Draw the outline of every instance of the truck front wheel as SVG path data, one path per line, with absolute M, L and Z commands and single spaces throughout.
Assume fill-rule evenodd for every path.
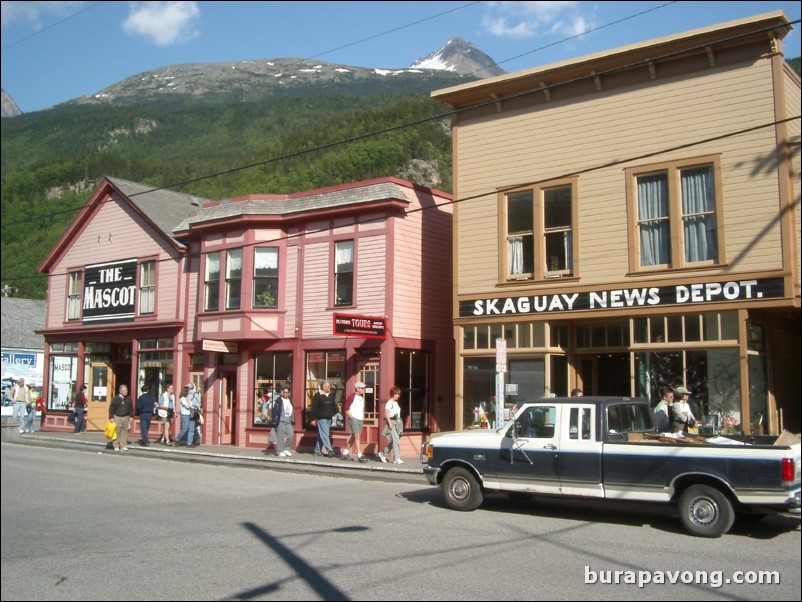
M 445 504 L 452 509 L 462 511 L 471 511 L 476 509 L 482 504 L 483 496 L 480 485 L 471 472 L 464 468 L 458 467 L 449 469 L 442 482 L 442 488 Z
M 729 531 L 734 521 L 734 510 L 729 498 L 719 490 L 707 485 L 695 485 L 688 488 L 682 495 L 679 501 L 680 520 L 684 528 L 691 534 L 703 537 L 716 538 Z

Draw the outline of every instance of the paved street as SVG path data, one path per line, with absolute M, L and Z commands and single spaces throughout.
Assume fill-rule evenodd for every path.
M 721 539 L 707 540 L 685 536 L 670 510 L 636 505 L 537 501 L 511 502 L 503 495 L 491 496 L 484 508 L 472 513 L 452 512 L 441 505 L 439 491 L 421 480 L 417 485 L 401 474 L 396 482 L 378 479 L 369 471 L 348 479 L 331 470 L 310 474 L 264 469 L 264 462 L 227 466 L 205 461 L 171 462 L 156 454 L 120 454 L 2 443 L 2 600 L 148 600 L 167 599 L 394 600 L 579 599 L 798 600 L 800 588 L 800 520 L 773 516 L 758 523 L 740 525 Z M 733 577 L 736 571 L 776 570 L 780 585 L 690 583 L 673 585 L 599 584 L 609 570 L 651 575 L 657 571 L 721 571 L 722 580 Z

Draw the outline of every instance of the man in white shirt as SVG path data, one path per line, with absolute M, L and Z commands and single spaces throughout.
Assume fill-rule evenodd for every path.
M 342 453 L 342 459 L 348 460 L 352 449 L 356 454 L 355 459 L 362 463 L 366 462 L 361 449 L 361 433 L 363 429 L 364 413 L 365 403 L 364 396 L 366 385 L 362 382 L 355 383 L 355 393 L 346 401 L 344 409 L 346 416 L 346 423 L 349 435 L 345 448 Z
M 30 394 L 29 389 L 25 384 L 24 378 L 20 378 L 17 383 L 10 392 L 9 397 L 13 403 L 13 417 L 19 419 L 19 432 L 24 433 L 24 421 L 27 416 L 27 405 L 30 400 Z

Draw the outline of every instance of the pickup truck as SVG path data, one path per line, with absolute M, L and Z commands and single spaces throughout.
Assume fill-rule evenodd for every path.
M 429 484 L 440 485 L 446 506 L 454 510 L 471 511 L 481 506 L 486 491 L 509 492 L 512 496 L 546 495 L 676 504 L 683 527 L 693 535 L 716 538 L 729 531 L 737 513 L 757 517 L 773 512 L 800 514 L 800 443 L 772 445 L 776 437 L 760 437 L 754 441 L 695 437 L 695 443 L 659 437 L 654 427 L 652 410 L 647 399 L 616 397 L 548 398 L 524 405 L 499 429 L 482 429 L 433 434 L 423 448 L 421 461 L 427 463 L 423 470 Z

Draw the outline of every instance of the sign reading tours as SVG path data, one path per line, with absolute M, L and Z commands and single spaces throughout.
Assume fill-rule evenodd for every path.
M 649 287 L 570 293 L 479 299 L 472 301 L 460 301 L 459 308 L 459 317 L 512 315 L 519 314 L 549 314 L 566 312 L 685 305 L 777 298 L 784 297 L 784 286 L 782 278 L 743 280 L 702 283 L 661 287 Z
M 136 279 L 137 259 L 132 259 L 123 261 L 86 266 L 84 274 L 83 307 L 83 321 L 108 323 L 115 322 L 132 321 L 135 315 L 136 293 Z
M 333 331 L 335 335 L 348 336 L 359 336 L 367 338 L 386 338 L 386 318 L 340 314 L 333 314 Z

